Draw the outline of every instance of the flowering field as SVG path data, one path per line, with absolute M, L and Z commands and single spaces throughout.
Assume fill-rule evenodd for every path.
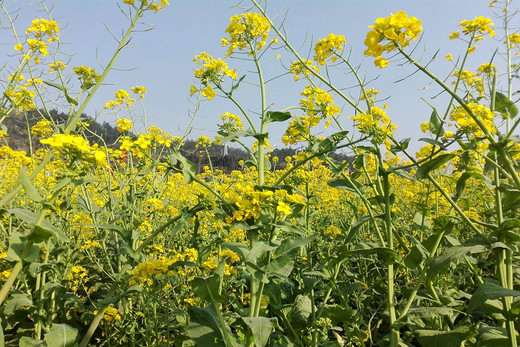
M 103 70 L 58 60 L 61 28 L 48 11 L 46 18 L 35 18 L 25 32 L 12 31 L 12 48 L 18 64 L 13 70 L 2 69 L 0 116 L 1 213 L 0 252 L 0 346 L 442 346 L 518 346 L 520 323 L 520 141 L 518 125 L 520 35 L 512 25 L 515 13 L 509 0 L 491 2 L 503 17 L 463 19 L 447 40 L 458 42 L 459 50 L 441 58 L 451 72 L 441 77 L 428 70 L 429 60 L 415 51 L 424 29 L 421 20 L 401 11 L 376 19 L 366 33 L 364 57 L 384 75 L 407 66 L 428 79 L 444 99 L 431 98 L 431 113 L 423 120 L 419 151 L 411 151 L 411 139 L 401 134 L 387 111 L 392 99 L 384 99 L 375 79 L 369 82 L 357 72 L 359 62 L 349 55 L 343 34 L 331 34 L 314 42 L 307 57 L 293 46 L 282 25 L 273 19 L 260 1 L 246 0 L 251 11 L 232 16 L 221 36 L 227 54 L 220 59 L 205 51 L 194 57 L 194 85 L 186 87 L 197 109 L 217 96 L 228 100 L 230 110 L 220 115 L 217 137 L 200 136 L 195 151 L 209 163 L 199 170 L 186 154 L 187 135 L 172 135 L 153 125 L 136 131 L 137 106 L 145 107 L 147 88 L 140 86 L 120 90 L 99 109 L 114 114 L 119 138 L 113 143 L 93 132 L 83 114 L 143 19 L 153 21 L 153 13 L 174 10 L 167 0 L 124 0 L 119 3 L 129 20 Z M 293 81 L 305 82 L 297 104 L 276 110 L 268 102 L 267 80 L 274 78 L 263 62 L 278 60 L 280 54 L 292 60 L 285 72 Z M 249 155 L 234 170 L 218 167 L 211 161 L 210 148 L 224 144 L 241 148 Z M 236 90 L 242 88 L 243 72 L 233 67 L 233 57 L 245 62 L 254 75 L 256 110 L 244 105 Z M 283 144 L 301 149 L 296 154 L 280 159 L 272 154 L 269 130 L 283 127 Z M 28 151 L 14 150 L 9 143 L 15 132 L 6 126 L 10 119 L 25 119 Z M 496 43 L 495 55 L 478 55 L 479 65 L 469 67 L 468 58 L 476 56 L 482 40 Z M 52 104 L 67 104 L 66 118 L 51 117 Z M 332 159 L 339 150 L 351 154 L 348 160 Z M 4 8 L 4 22 L 14 24 L 9 12 Z

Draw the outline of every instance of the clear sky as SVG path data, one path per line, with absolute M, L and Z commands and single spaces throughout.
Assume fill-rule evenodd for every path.
M 441 90 L 419 74 L 399 83 L 394 82 L 414 72 L 409 66 L 399 66 L 399 61 L 391 60 L 388 68 L 381 70 L 373 66 L 373 58 L 363 56 L 363 41 L 369 26 L 378 18 L 402 10 L 423 21 L 424 35 L 413 56 L 427 63 L 439 49 L 439 53 L 430 68 L 444 78 L 453 66 L 443 57 L 450 52 L 456 58 L 464 53 L 465 45 L 462 41 L 448 41 L 449 35 L 463 19 L 472 19 L 478 15 L 488 16 L 498 22 L 489 4 L 490 0 L 385 0 L 270 0 L 267 11 L 279 25 L 285 17 L 284 25 L 290 41 L 305 56 L 309 55 L 311 42 L 332 33 L 345 35 L 347 42 L 346 51 L 352 50 L 351 61 L 368 80 L 375 79 L 368 87 L 381 90 L 380 98 L 388 98 L 389 114 L 398 126 L 397 138 L 420 137 L 419 124 L 429 119 L 431 109 L 421 98 L 444 110 L 445 98 L 430 99 Z M 156 14 L 149 12 L 143 21 L 155 27 L 151 31 L 136 33 L 130 44 L 116 64 L 118 71 L 112 71 L 85 113 L 93 116 L 98 115 L 99 120 L 115 123 L 115 117 L 103 112 L 103 104 L 114 97 L 114 91 L 140 85 L 149 88 L 145 98 L 148 125 L 155 125 L 174 135 L 181 135 L 189 123 L 189 116 L 195 108 L 189 96 L 189 86 L 195 83 L 193 57 L 204 50 L 216 57 L 223 57 L 227 50 L 219 45 L 230 16 L 243 12 L 236 6 L 237 0 L 170 0 L 171 5 Z M 63 59 L 70 57 L 70 66 L 88 65 L 100 70 L 100 64 L 106 64 L 116 46 L 105 25 L 116 35 L 120 36 L 128 21 L 118 8 L 122 1 L 110 0 L 47 0 L 55 20 L 60 24 Z M 221 98 L 202 102 L 191 138 L 204 134 L 215 137 L 220 113 L 229 112 L 238 113 L 231 103 Z M 297 104 L 306 82 L 293 82 L 292 76 L 286 75 L 269 82 L 267 101 L 273 104 L 273 110 L 282 109 Z M 253 85 L 257 80 L 252 63 L 229 59 L 230 68 L 236 68 L 239 76 L 246 74 L 244 90 L 236 95 L 251 110 L 259 110 L 259 93 Z M 16 18 L 15 25 L 22 34 L 32 18 L 41 17 L 40 6 L 27 0 L 4 0 L 4 5 Z M 497 42 L 487 37 L 470 59 L 467 68 L 474 71 L 481 64 L 489 61 Z M 283 71 L 278 64 L 288 66 L 294 59 L 288 51 L 280 50 L 281 59 L 266 61 L 263 65 L 267 79 L 278 76 Z M 13 42 L 9 30 L 3 30 L 0 36 L 0 53 L 3 58 L 12 53 Z M 353 77 L 333 68 L 334 79 L 341 88 L 354 86 Z M 343 107 L 342 122 L 349 130 L 353 122 L 347 118 L 354 112 L 338 100 L 338 106 Z M 284 128 L 277 123 L 270 131 L 273 143 L 279 145 Z M 2 12 L 2 28 L 9 24 Z M 251 6 L 247 0 L 242 0 L 241 7 Z M 359 91 L 348 89 L 356 98 Z M 497 38 L 504 37 L 497 27 Z

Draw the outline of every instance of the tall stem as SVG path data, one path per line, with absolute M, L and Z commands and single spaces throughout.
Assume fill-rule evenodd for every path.
M 394 261 L 390 257 L 387 261 L 388 283 L 387 294 L 387 302 L 389 313 L 391 330 L 390 334 L 390 346 L 397 347 L 399 343 L 399 330 L 394 325 L 396 321 L 395 301 L 394 286 Z M 387 241 L 387 248 L 393 251 L 393 239 L 391 209 L 390 192 L 389 173 L 385 172 L 383 175 L 383 187 L 385 202 L 385 221 Z

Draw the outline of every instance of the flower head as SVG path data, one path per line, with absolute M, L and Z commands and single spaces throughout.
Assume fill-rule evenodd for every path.
M 240 51 L 247 50 L 251 54 L 253 49 L 260 50 L 265 46 L 271 26 L 266 18 L 260 14 L 256 13 L 247 13 L 236 15 L 230 18 L 231 23 L 225 31 L 225 32 L 229 34 L 229 38 L 222 38 L 222 46 L 229 46 L 227 56 L 231 56 L 236 50 Z

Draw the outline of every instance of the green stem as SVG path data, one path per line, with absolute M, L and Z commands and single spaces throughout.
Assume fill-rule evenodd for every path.
M 78 347 L 87 347 L 90 340 L 95 331 L 99 325 L 107 308 L 110 304 L 103 304 L 98 308 L 98 312 L 92 321 L 88 329 L 80 343 Z M 117 280 L 112 285 L 107 294 L 105 298 L 111 298 L 115 292 L 117 287 Z
M 397 347 L 400 339 L 399 330 L 395 327 L 396 317 L 395 305 L 394 282 L 395 273 L 394 272 L 394 263 L 393 259 L 388 259 L 387 262 L 388 279 L 387 298 L 387 302 L 389 314 L 391 330 L 390 335 L 390 346 Z M 391 213 L 390 192 L 389 173 L 385 172 L 383 175 L 383 187 L 385 202 L 385 221 L 387 241 L 387 248 L 393 251 L 393 244 L 392 221 Z

